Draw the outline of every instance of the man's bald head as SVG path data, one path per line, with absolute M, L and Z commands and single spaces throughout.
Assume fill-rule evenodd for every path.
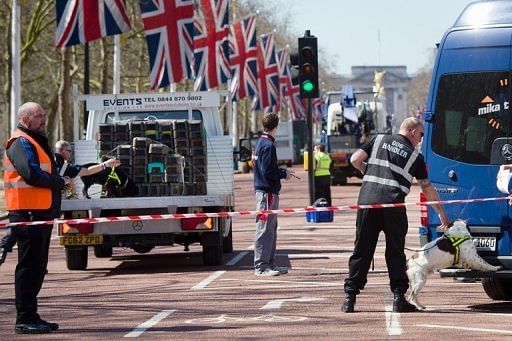
M 35 102 L 26 102 L 19 107 L 18 112 L 18 119 L 20 124 L 26 128 L 30 130 L 38 132 L 42 134 L 45 134 L 46 115 L 44 110 L 41 105 Z

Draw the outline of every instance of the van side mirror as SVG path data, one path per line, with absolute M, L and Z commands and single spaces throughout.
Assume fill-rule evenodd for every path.
M 252 156 L 252 147 L 250 142 L 249 139 L 240 139 L 239 142 L 239 160 L 242 162 L 246 162 L 251 160 Z

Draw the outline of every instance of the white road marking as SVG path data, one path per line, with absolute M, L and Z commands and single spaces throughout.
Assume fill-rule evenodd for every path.
M 486 332 L 497 333 L 512 334 L 512 330 L 491 329 L 483 328 L 473 328 L 469 327 L 453 326 L 435 325 L 427 324 L 419 324 L 416 326 L 428 328 L 448 329 L 452 329 L 468 331 L 475 331 Z
M 402 329 L 400 323 L 400 314 L 398 313 L 393 312 L 392 306 L 386 306 L 385 309 L 386 326 L 388 334 L 388 335 L 393 336 L 402 334 Z
M 226 271 L 224 270 L 220 270 L 215 272 L 202 281 L 191 288 L 191 290 L 198 290 L 203 289 L 208 285 L 214 281 L 214 280 L 223 275 Z
M 165 318 L 176 311 L 177 310 L 164 310 L 159 313 L 152 317 L 152 318 L 141 324 L 135 328 L 129 333 L 123 336 L 126 337 L 138 337 L 148 329 L 152 327 Z
M 228 266 L 233 266 L 244 257 L 249 253 L 245 251 L 243 252 L 241 252 L 233 258 L 228 262 L 225 264 Z
M 268 302 L 262 307 L 259 309 L 280 309 L 283 303 L 286 302 L 309 302 L 325 300 L 325 298 L 307 297 L 299 297 L 301 298 L 289 299 L 285 299 L 271 300 Z
M 224 270 L 220 270 L 215 272 L 202 281 L 191 288 L 191 290 L 196 290 L 203 289 L 208 285 L 210 284 L 216 279 L 223 275 L 226 271 Z M 246 255 L 249 253 L 247 252 L 241 252 L 227 263 L 225 264 L 228 266 L 233 266 Z
M 340 286 L 343 284 L 340 282 L 329 282 L 321 281 L 323 282 L 303 281 L 299 281 L 281 280 L 277 280 L 267 279 L 269 280 L 261 279 L 254 279 L 252 280 L 243 280 L 241 281 L 248 282 L 267 283 L 280 284 L 278 285 L 291 284 L 308 285 L 308 286 L 312 285 L 325 286 Z M 235 281 L 240 282 L 241 280 L 239 278 L 235 279 L 232 278 L 228 279 L 221 279 L 221 281 Z

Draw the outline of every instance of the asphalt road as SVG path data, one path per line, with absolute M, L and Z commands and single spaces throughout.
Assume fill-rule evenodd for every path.
M 119 339 L 125 337 L 139 337 L 145 339 L 306 339 L 329 340 L 352 339 L 483 339 L 488 340 L 511 339 L 512 306 L 507 302 L 492 301 L 485 294 L 480 283 L 464 283 L 431 275 L 419 299 L 428 309 L 420 313 L 398 314 L 391 311 L 392 301 L 384 258 L 383 235 L 378 244 L 374 268 L 369 275 L 367 288 L 357 298 L 356 313 L 346 314 L 339 311 L 343 298 L 342 283 L 347 274 L 347 263 L 353 247 L 355 211 L 336 213 L 333 223 L 307 224 L 303 215 L 280 215 L 277 259 L 279 264 L 290 268 L 289 274 L 270 278 L 255 277 L 252 270 L 254 218 L 237 218 L 234 223 L 234 252 L 224 256 L 224 265 L 216 267 L 201 266 L 201 247 L 194 245 L 186 254 L 181 247 L 161 247 L 143 256 L 127 249 L 115 249 L 113 259 L 95 259 L 91 249 L 88 271 L 70 271 L 66 269 L 63 249 L 56 238 L 52 241 L 48 274 L 39 297 L 40 311 L 43 318 L 60 323 L 61 328 L 58 332 L 39 336 L 43 339 Z M 14 320 L 15 316 L 13 274 L 16 263 L 15 255 L 11 254 L 0 268 L 0 340 L 29 338 L 14 335 Z M 302 180 L 291 180 L 283 185 L 281 207 L 305 207 L 308 203 L 307 178 L 305 172 L 295 168 Z M 252 174 L 235 175 L 237 209 L 253 209 Z M 338 205 L 355 204 L 361 180 L 351 178 L 347 187 L 333 187 L 333 204 Z M 418 248 L 419 207 L 408 207 L 410 227 L 406 245 L 410 248 Z M 407 201 L 416 202 L 419 197 L 418 187 L 414 185 Z

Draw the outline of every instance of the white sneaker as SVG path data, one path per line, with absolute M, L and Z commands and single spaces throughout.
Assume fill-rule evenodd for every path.
M 255 276 L 276 276 L 280 275 L 280 273 L 279 271 L 268 268 L 267 268 L 264 270 L 256 269 L 255 272 Z
M 280 272 L 278 273 L 280 274 L 286 274 L 288 273 L 288 269 L 284 267 L 275 266 L 272 270 Z

